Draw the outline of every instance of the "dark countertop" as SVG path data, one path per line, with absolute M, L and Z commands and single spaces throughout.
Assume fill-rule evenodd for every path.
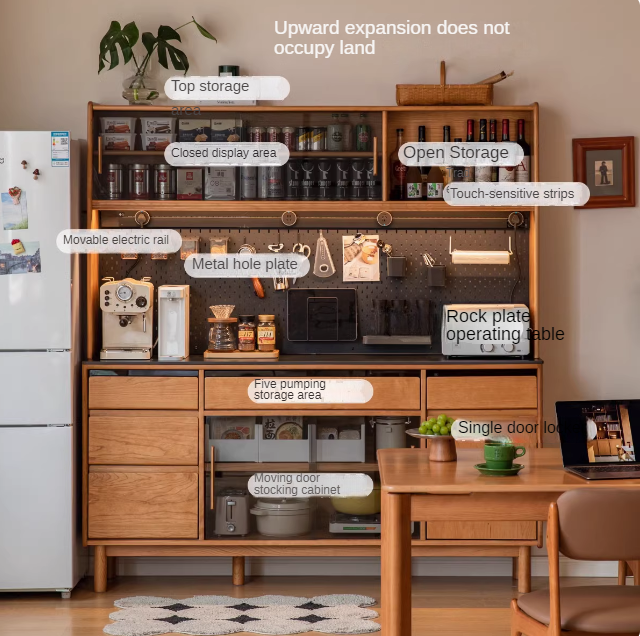
M 385 366 L 422 368 L 432 366 L 463 366 L 467 367 L 480 366 L 519 366 L 543 364 L 543 360 L 517 357 L 449 358 L 440 354 L 428 355 L 358 355 L 350 354 L 340 355 L 308 354 L 306 355 L 281 355 L 278 360 L 239 359 L 235 360 L 206 360 L 200 355 L 194 355 L 185 360 L 160 361 L 156 359 L 146 360 L 87 360 L 82 364 L 97 366 L 153 366 L 158 365 L 179 367 L 193 365 L 198 365 L 215 367 L 234 366 L 276 367 L 317 365 L 374 367 Z

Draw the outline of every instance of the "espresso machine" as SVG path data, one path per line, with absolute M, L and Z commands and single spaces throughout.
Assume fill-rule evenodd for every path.
M 189 355 L 189 313 L 190 291 L 189 285 L 163 285 L 158 287 L 158 360 L 186 359 Z
M 110 277 L 104 279 L 105 283 L 100 287 L 100 305 L 102 312 L 102 335 L 103 345 L 99 358 L 110 360 L 150 359 L 153 347 L 153 301 L 154 287 L 148 278 L 137 280 L 129 278 L 117 281 Z

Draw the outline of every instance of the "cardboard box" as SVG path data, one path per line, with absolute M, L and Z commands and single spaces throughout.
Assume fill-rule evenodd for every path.
M 238 169 L 235 167 L 222 166 L 218 167 L 209 167 L 205 169 L 205 186 L 204 191 L 206 200 L 236 200 L 238 191 Z
M 207 119 L 198 119 L 190 118 L 188 119 L 179 119 L 178 124 L 178 142 L 204 142 L 211 141 L 211 121 Z
M 211 141 L 216 143 L 231 142 L 240 142 L 243 138 L 243 119 L 212 119 L 210 124 L 211 136 Z
M 178 168 L 177 173 L 177 200 L 203 200 L 203 185 L 202 181 L 203 177 L 201 168 Z

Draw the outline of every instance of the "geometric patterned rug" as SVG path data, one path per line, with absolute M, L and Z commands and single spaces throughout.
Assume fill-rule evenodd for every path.
M 149 636 L 171 633 L 192 635 L 213 636 L 243 632 L 271 635 L 299 634 L 309 632 L 328 634 L 366 634 L 380 631 L 380 625 L 371 620 L 378 617 L 378 612 L 364 608 L 375 604 L 375 599 L 366 596 L 333 594 L 310 598 L 272 595 L 241 599 L 225 596 L 196 596 L 182 600 L 170 598 L 142 596 L 123 598 L 113 604 L 121 610 L 110 614 L 109 619 L 116 621 L 104 627 L 104 632 L 116 636 Z

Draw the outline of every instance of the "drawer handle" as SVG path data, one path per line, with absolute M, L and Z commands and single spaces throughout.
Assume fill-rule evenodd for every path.
M 211 467 L 210 476 L 210 509 L 215 510 L 214 482 L 215 470 L 214 466 L 215 460 L 215 449 L 214 445 L 210 445 L 210 463 Z

